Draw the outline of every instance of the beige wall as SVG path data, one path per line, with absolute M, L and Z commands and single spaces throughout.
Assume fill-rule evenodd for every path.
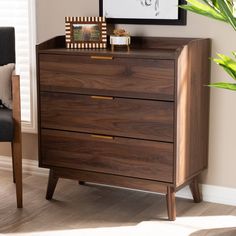
M 235 169 L 236 163 L 236 151 L 235 147 L 236 127 L 236 111 L 235 107 L 236 97 L 236 92 L 232 92 L 223 90 L 211 89 L 210 117 L 210 129 L 209 152 L 209 167 L 203 176 L 203 182 L 206 184 L 223 186 L 236 188 L 236 173 Z M 158 26 L 136 25 L 127 25 L 123 26 L 133 35 L 183 37 L 208 37 L 213 39 L 213 50 L 212 55 L 215 56 L 216 52 L 229 53 L 236 48 L 236 33 L 228 25 L 196 15 L 188 13 L 187 26 Z M 64 34 L 64 17 L 68 15 L 71 16 L 89 16 L 98 15 L 98 0 L 68 0 L 64 1 L 52 0 L 37 0 L 37 43 L 41 42 L 56 35 Z M 36 146 L 37 135 L 24 135 L 24 146 L 23 148 L 26 158 L 36 157 Z M 214 64 L 212 64 L 212 82 L 223 80 L 228 77 Z M 3 146 L 0 146 L 0 156 L 2 153 Z
M 33 134 L 23 134 L 22 138 L 23 152 L 23 158 L 28 159 L 34 160 L 38 158 L 38 143 L 37 135 Z M 11 156 L 11 144 L 9 143 L 0 143 L 0 156 Z
M 56 35 L 61 35 L 65 33 L 64 26 L 64 21 L 65 16 L 91 16 L 98 15 L 98 0 L 40 0 L 36 0 L 37 18 L 37 42 L 41 42 Z

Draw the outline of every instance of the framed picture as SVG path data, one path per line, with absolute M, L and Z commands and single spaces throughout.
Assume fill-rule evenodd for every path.
M 146 24 L 169 25 L 186 25 L 186 11 L 178 7 L 178 5 L 185 4 L 185 0 L 118 0 L 99 0 L 99 7 L 100 15 L 106 18 L 107 23 L 132 24 Z
M 107 28 L 106 24 L 105 19 L 104 17 L 65 17 L 66 45 L 67 48 L 76 48 L 80 49 L 95 48 L 106 48 L 107 44 Z

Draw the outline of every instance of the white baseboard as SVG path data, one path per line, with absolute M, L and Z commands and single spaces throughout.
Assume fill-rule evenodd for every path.
M 203 198 L 204 201 L 228 205 L 236 206 L 236 190 L 235 188 L 231 188 L 219 186 L 209 185 L 203 184 L 199 187 L 201 187 L 201 190 Z M 192 196 L 189 187 L 186 187 L 177 192 L 177 197 L 187 198 L 188 199 L 192 199 Z
M 222 204 L 236 206 L 236 189 L 234 188 L 225 188 L 227 187 L 208 185 L 203 184 L 200 186 L 202 191 L 203 199 L 204 201 Z M 48 175 L 49 171 L 47 169 L 41 168 L 38 167 L 38 161 L 34 160 L 31 160 L 23 159 L 23 173 L 27 174 L 36 175 Z M 0 170 L 12 171 L 12 161 L 10 157 L 2 156 L 0 156 Z M 181 198 L 192 199 L 192 196 L 189 187 L 186 187 L 177 192 L 176 196 Z

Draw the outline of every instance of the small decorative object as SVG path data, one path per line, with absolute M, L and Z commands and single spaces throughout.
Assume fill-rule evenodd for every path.
M 79 49 L 98 48 L 106 48 L 107 44 L 107 26 L 104 17 L 65 17 L 65 21 L 66 41 L 66 47 L 70 49 L 71 48 Z
M 131 39 L 129 33 L 127 32 L 123 29 L 116 29 L 113 31 L 114 35 L 111 35 L 110 38 L 110 42 L 112 51 L 114 51 L 114 47 L 117 45 L 118 46 L 127 46 L 128 52 L 130 49 L 130 47 L 129 46 L 131 42 Z
M 99 6 L 100 16 L 106 17 L 106 22 L 116 24 L 145 24 L 168 25 L 186 25 L 186 11 L 177 7 L 180 5 L 185 3 L 185 0 L 125 0 L 121 0 L 117 1 L 111 0 L 99 0 Z

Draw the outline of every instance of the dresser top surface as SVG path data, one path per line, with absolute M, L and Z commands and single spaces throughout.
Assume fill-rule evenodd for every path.
M 109 49 L 73 49 L 59 48 L 56 48 L 52 49 L 44 49 L 39 51 L 39 53 L 44 54 L 64 55 L 85 56 L 97 56 L 95 55 L 104 56 L 108 56 L 120 58 L 128 58 L 132 57 L 134 58 L 165 59 L 175 59 L 178 55 L 180 50 L 176 49 L 157 49 L 153 50 L 149 49 L 148 50 L 140 49 L 132 49 L 131 47 L 130 51 L 124 50 L 118 50 L 112 51 Z
M 189 45 L 193 42 L 201 41 L 210 39 L 188 38 L 168 38 L 146 37 L 132 37 L 131 48 L 128 52 L 125 47 L 122 50 L 118 49 L 113 51 L 112 52 L 108 45 L 108 49 L 67 49 L 65 46 L 65 36 L 59 36 L 52 39 L 37 45 L 37 49 L 38 53 L 43 54 L 65 55 L 82 56 L 97 56 L 95 55 L 104 56 L 111 56 L 115 58 L 138 58 L 161 59 L 163 60 L 168 59 L 177 59 L 183 48 Z

